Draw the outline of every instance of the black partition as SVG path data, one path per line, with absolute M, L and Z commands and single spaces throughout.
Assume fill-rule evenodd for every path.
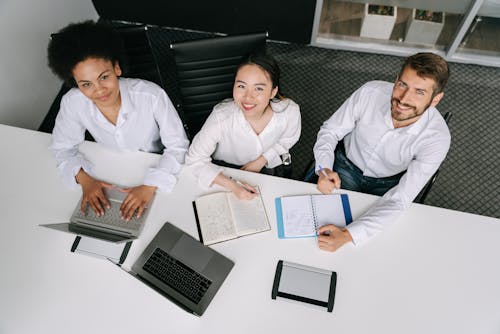
M 239 34 L 260 31 L 268 31 L 269 39 L 304 44 L 310 43 L 316 0 L 310 0 L 217 0 L 213 1 L 201 0 L 144 0 L 140 1 L 128 0 L 92 0 L 99 15 L 102 19 L 117 21 L 136 22 L 146 24 L 229 34 Z

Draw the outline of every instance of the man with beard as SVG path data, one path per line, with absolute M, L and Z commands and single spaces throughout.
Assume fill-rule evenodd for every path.
M 330 194 L 335 188 L 340 188 L 383 196 L 367 212 L 345 228 L 339 228 L 333 225 L 327 225 L 318 229 L 318 244 L 321 249 L 334 251 L 348 242 L 359 244 L 390 225 L 410 204 L 431 177 L 437 170 L 447 154 L 450 144 L 450 134 L 444 119 L 435 107 L 443 97 L 443 90 L 449 76 L 449 68 L 445 60 L 439 56 L 431 53 L 418 53 L 406 59 L 394 83 L 375 81 L 368 82 L 352 94 L 344 103 L 322 126 L 318 134 L 314 150 L 316 164 L 315 170 L 318 177 L 317 187 L 323 194 Z

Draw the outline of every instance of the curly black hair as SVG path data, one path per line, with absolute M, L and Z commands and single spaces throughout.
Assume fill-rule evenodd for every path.
M 85 21 L 83 22 L 70 24 L 62 29 L 57 33 L 51 35 L 51 39 L 48 45 L 48 65 L 57 76 L 71 86 L 76 86 L 73 76 L 73 68 L 80 62 L 90 58 L 102 58 L 110 61 L 114 64 L 123 65 L 125 55 L 123 42 L 119 34 L 109 25 L 92 21 Z

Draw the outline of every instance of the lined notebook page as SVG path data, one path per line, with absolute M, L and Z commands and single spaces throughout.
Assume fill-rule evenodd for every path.
M 200 227 L 205 245 L 236 237 L 236 232 L 232 220 L 232 215 L 227 198 L 226 192 L 213 193 L 215 194 L 206 195 L 196 199 L 196 207 L 200 222 Z
M 258 193 L 260 194 L 251 200 L 240 200 L 232 193 L 228 193 L 228 199 L 234 220 L 236 233 L 239 235 L 244 235 L 263 231 L 270 230 L 270 226 L 267 217 L 260 192 Z
M 303 196 L 289 196 L 281 198 L 282 211 L 283 215 L 284 235 L 286 237 L 295 237 L 312 236 L 316 235 L 313 211 L 311 205 L 310 195 L 305 195 Z

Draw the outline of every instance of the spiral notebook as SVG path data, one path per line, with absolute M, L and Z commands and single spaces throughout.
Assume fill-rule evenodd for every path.
M 324 225 L 333 224 L 339 227 L 343 227 L 352 222 L 352 218 L 349 200 L 347 194 L 332 194 L 330 195 L 310 195 L 288 196 L 280 197 L 275 199 L 278 235 L 279 238 L 289 238 L 312 237 L 317 235 L 317 229 Z

